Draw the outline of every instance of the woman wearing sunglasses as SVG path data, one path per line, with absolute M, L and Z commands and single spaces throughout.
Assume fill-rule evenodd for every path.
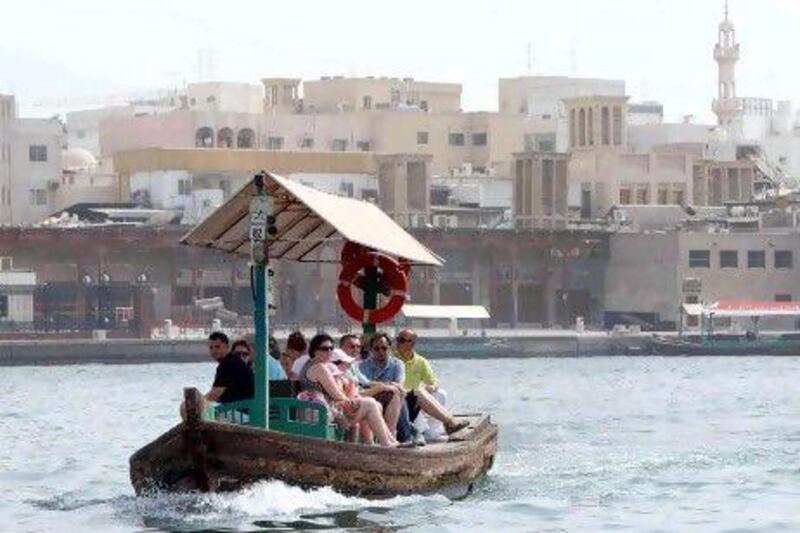
M 373 399 L 358 396 L 350 397 L 345 393 L 343 374 L 331 361 L 335 346 L 332 338 L 325 333 L 314 336 L 309 345 L 309 360 L 300 372 L 299 378 L 305 390 L 297 398 L 325 403 L 333 412 L 335 419 L 343 419 L 344 425 L 364 424 L 366 429 L 376 437 L 381 446 L 394 448 L 398 444 L 383 420 L 380 404 Z

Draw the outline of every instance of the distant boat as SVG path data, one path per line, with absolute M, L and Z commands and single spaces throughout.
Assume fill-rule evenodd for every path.
M 772 335 L 760 333 L 758 329 L 759 320 L 764 317 L 800 317 L 800 302 L 768 302 L 744 300 L 721 300 L 712 304 L 684 304 L 681 309 L 682 315 L 696 316 L 700 318 L 701 329 L 700 333 L 687 335 L 682 333 L 676 337 L 656 335 L 652 338 L 651 344 L 653 353 L 663 355 L 800 355 L 800 333 L 776 334 Z M 751 318 L 753 327 L 743 334 L 714 332 L 714 318 Z

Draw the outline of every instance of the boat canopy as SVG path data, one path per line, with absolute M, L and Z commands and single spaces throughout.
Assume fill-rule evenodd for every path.
M 715 317 L 757 317 L 780 316 L 800 316 L 800 302 L 789 302 L 757 301 L 732 299 L 730 300 L 721 300 L 713 304 L 704 307 L 704 314 L 711 315 Z
M 453 319 L 489 319 L 490 315 L 484 306 L 476 305 L 433 305 L 405 304 L 402 309 L 403 315 L 408 318 Z
M 409 234 L 377 206 L 367 202 L 330 194 L 271 173 L 265 173 L 265 192 L 273 200 L 273 212 L 276 218 L 277 233 L 269 242 L 269 257 L 303 262 L 323 262 L 311 256 L 311 252 L 326 243 L 334 241 L 350 241 L 406 260 L 415 265 L 442 266 L 443 260 Z M 256 186 L 250 181 L 180 240 L 183 244 L 220 250 L 231 254 L 250 255 L 250 227 L 249 212 L 251 199 L 256 195 Z

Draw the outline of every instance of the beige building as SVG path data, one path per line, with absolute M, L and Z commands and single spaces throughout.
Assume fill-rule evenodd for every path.
M 568 186 L 567 182 L 569 154 L 527 152 L 515 154 L 514 200 L 512 213 L 514 225 L 517 229 L 565 229 L 569 214 L 567 202 Z
M 751 160 L 723 161 L 699 159 L 693 163 L 693 204 L 698 205 L 720 206 L 728 202 L 746 202 L 752 200 L 755 192 L 756 176 L 755 164 Z
M 61 153 L 63 141 L 63 125 L 58 119 L 25 119 L 17 117 L 15 99 L 9 95 L 0 95 L 0 224 L 31 224 L 41 221 L 52 212 L 54 205 L 54 191 L 59 182 L 61 174 Z
M 606 313 L 638 315 L 643 320 L 676 324 L 679 320 L 681 304 L 698 302 L 712 303 L 721 299 L 747 299 L 761 301 L 794 301 L 800 299 L 800 266 L 797 259 L 800 252 L 800 240 L 797 233 L 784 231 L 749 233 L 713 233 L 706 231 L 679 231 L 639 233 L 619 233 L 611 236 L 605 298 Z M 683 285 L 688 280 L 699 280 L 700 293 L 683 294 Z

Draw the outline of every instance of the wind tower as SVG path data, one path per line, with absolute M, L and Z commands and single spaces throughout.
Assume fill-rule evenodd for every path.
M 728 127 L 732 126 L 741 113 L 742 102 L 736 96 L 735 67 L 740 56 L 739 45 L 736 41 L 734 26 L 729 19 L 728 0 L 725 4 L 724 19 L 719 25 L 718 34 L 718 42 L 714 48 L 714 58 L 718 65 L 718 95 L 712 104 L 713 111 L 717 116 L 719 125 Z

